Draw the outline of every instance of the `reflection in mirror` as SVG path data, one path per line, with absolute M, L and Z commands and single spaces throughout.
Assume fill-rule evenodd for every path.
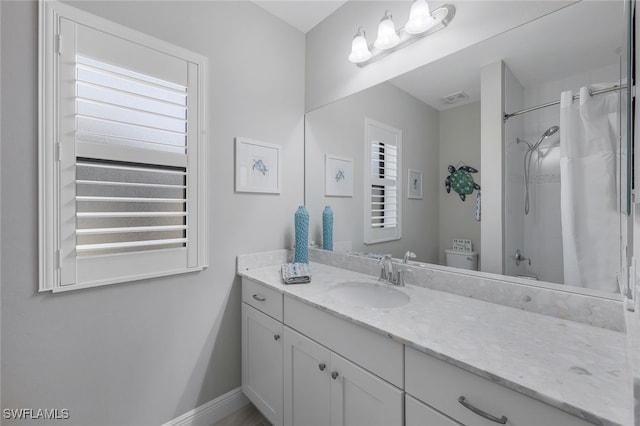
M 481 242 L 501 239 L 502 273 L 527 279 L 533 285 L 541 281 L 613 292 L 619 291 L 616 279 L 621 266 L 621 235 L 625 235 L 625 197 L 618 194 L 626 190 L 626 153 L 622 143 L 626 121 L 625 95 L 619 91 L 584 98 L 597 101 L 602 111 L 596 121 L 603 134 L 595 136 L 573 127 L 581 112 L 566 115 L 558 104 L 508 118 L 503 126 L 503 158 L 490 165 L 480 163 L 482 149 L 481 128 L 497 124 L 483 121 L 481 96 L 502 96 L 505 114 L 558 101 L 565 90 L 579 95 L 581 87 L 599 88 L 625 84 L 625 56 L 624 12 L 622 1 L 579 2 L 408 73 L 307 113 L 305 133 L 305 198 L 311 217 L 311 240 L 321 241 L 321 212 L 327 204 L 334 210 L 334 241 L 349 241 L 353 252 L 388 253 L 399 259 L 409 250 L 416 253 L 418 262 L 482 270 Z M 368 159 L 364 144 L 365 122 L 368 118 L 402 130 L 402 161 L 398 178 L 399 204 L 402 226 L 399 239 L 376 244 L 365 244 L 363 238 L 366 218 L 364 169 Z M 483 167 L 500 167 L 503 187 L 502 200 L 503 228 L 494 233 L 482 228 L 481 187 Z M 325 190 L 325 158 L 327 154 L 352 160 L 352 194 L 347 196 L 327 196 Z M 481 72 L 486 65 L 504 63 L 504 84 L 501 93 L 488 93 L 481 83 Z M 597 156 L 573 163 L 572 156 L 583 156 L 595 137 Z M 408 194 L 421 172 L 420 196 Z M 566 107 L 579 110 L 582 102 L 577 100 Z M 607 211 L 593 212 L 600 205 L 607 205 Z M 602 266 L 598 270 L 585 268 L 585 264 Z M 461 248 L 472 252 L 457 256 Z

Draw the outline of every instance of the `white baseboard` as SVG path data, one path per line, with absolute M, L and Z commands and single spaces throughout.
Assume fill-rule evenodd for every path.
M 238 410 L 248 404 L 249 400 L 242 392 L 241 387 L 237 388 L 224 394 L 213 400 L 201 405 L 190 411 L 164 424 L 163 426 L 211 426 L 228 415 Z

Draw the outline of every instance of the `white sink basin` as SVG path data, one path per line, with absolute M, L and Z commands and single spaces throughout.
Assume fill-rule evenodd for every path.
M 345 282 L 337 285 L 328 291 L 329 295 L 337 300 L 358 306 L 377 308 L 393 308 L 402 306 L 409 303 L 410 297 L 404 293 L 386 284 L 379 284 L 367 282 L 352 281 L 354 282 Z

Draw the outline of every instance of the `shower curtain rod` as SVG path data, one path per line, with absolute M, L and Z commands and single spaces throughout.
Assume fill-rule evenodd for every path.
M 504 113 L 504 121 L 506 122 L 509 118 L 533 111 L 551 106 L 560 104 L 560 100 L 555 101 L 521 110 L 513 113 Z M 607 88 L 596 90 L 589 90 L 589 94 L 592 96 L 606 93 L 614 91 L 626 89 L 628 85 L 624 84 L 622 85 L 615 85 Z M 581 96 L 578 94 L 573 95 L 573 100 L 578 100 Z

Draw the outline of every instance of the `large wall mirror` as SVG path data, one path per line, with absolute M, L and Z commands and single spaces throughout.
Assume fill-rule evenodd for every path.
M 493 238 L 501 239 L 502 274 L 516 277 L 522 283 L 571 286 L 609 294 L 619 292 L 618 277 L 627 264 L 621 255 L 626 247 L 626 172 L 627 120 L 626 93 L 623 89 L 589 97 L 597 100 L 598 117 L 579 128 L 581 100 L 553 105 L 511 117 L 503 123 L 502 157 L 491 164 L 481 164 L 482 147 L 481 129 L 489 124 L 482 112 L 482 97 L 502 96 L 505 114 L 558 101 L 566 90 L 578 95 L 583 87 L 595 89 L 626 85 L 626 20 L 623 1 L 581 1 L 393 79 L 307 113 L 305 135 L 305 201 L 311 216 L 311 240 L 321 242 L 321 212 L 328 204 L 334 212 L 334 241 L 350 241 L 353 253 L 390 253 L 398 259 L 411 250 L 419 263 L 467 268 L 482 272 L 482 259 Z M 367 121 L 374 121 L 401 131 L 400 161 L 397 173 L 400 237 L 373 244 L 364 244 L 364 227 L 370 225 L 371 205 L 365 206 L 371 186 L 364 172 L 378 167 L 365 140 Z M 501 205 L 489 209 L 482 198 L 482 178 L 485 167 L 501 167 Z M 500 93 L 491 93 L 482 84 L 481 74 L 487 66 L 503 62 L 504 83 Z M 347 165 L 349 189 L 334 196 L 335 160 Z M 481 213 L 497 209 L 502 216 L 500 232 L 488 232 Z M 458 264 L 453 249 L 468 250 L 470 240 L 472 251 Z M 603 204 L 605 210 L 584 220 L 584 210 L 592 211 Z M 594 158 L 584 146 L 588 145 L 598 153 Z M 579 146 L 580 137 L 592 142 Z M 584 201 L 594 193 L 596 202 Z M 593 134 L 594 125 L 601 133 Z

